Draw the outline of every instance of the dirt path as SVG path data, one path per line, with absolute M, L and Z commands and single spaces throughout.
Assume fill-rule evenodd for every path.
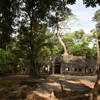
M 28 76 L 14 75 L 12 76 L 6 77 L 2 79 L 1 77 L 0 80 L 0 100 L 88 100 L 88 94 L 90 94 L 94 85 L 94 84 L 96 77 L 94 76 L 80 76 L 60 75 L 52 75 L 44 77 L 33 79 L 35 78 L 29 78 Z M 6 81 L 6 85 L 5 83 Z M 3 93 L 4 91 L 4 95 Z M 6 93 L 6 97 L 5 95 Z

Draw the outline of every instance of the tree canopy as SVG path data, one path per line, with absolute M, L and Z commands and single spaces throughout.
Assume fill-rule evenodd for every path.
M 48 31 L 48 27 L 50 27 L 55 28 L 56 24 L 61 21 L 68 20 L 67 18 L 73 15 L 71 9 L 67 7 L 67 4 L 71 4 L 71 5 L 76 3 L 76 0 L 0 0 L 0 48 L 6 50 L 4 51 L 9 51 L 15 55 L 15 62 L 18 64 L 14 64 L 17 66 L 19 64 L 18 61 L 24 62 L 27 61 L 27 63 L 31 62 L 30 67 L 31 65 L 30 70 L 32 71 L 31 67 L 35 66 L 39 61 L 41 57 L 41 59 L 45 59 L 44 55 L 49 55 L 60 52 L 63 52 L 63 50 L 59 50 L 62 48 L 58 45 L 56 47 L 57 42 L 54 37 L 54 36 L 51 35 L 50 31 Z M 62 39 L 66 42 L 66 47 L 67 45 L 70 47 L 69 50 L 75 41 L 79 42 L 80 40 L 83 44 L 84 37 L 83 39 L 84 32 L 81 30 L 80 32 L 76 32 L 73 38 L 74 38 L 74 42 L 72 39 L 64 39 L 66 36 Z M 83 4 L 87 7 L 91 6 L 94 7 L 97 5 L 100 5 L 100 4 L 99 0 L 83 0 Z M 88 43 L 84 42 L 85 47 L 87 48 L 86 44 Z M 73 49 L 70 53 L 74 54 L 74 53 Z M 98 16 L 99 10 L 96 15 L 94 16 Z M 93 18 L 96 19 L 97 22 L 98 18 Z M 44 50 L 46 54 L 43 54 Z M 14 35 L 14 39 L 13 41 L 13 37 Z M 16 35 L 17 33 L 17 37 Z
M 26 11 L 28 15 L 32 17 L 34 17 L 34 21 L 42 22 L 46 23 L 50 25 L 54 25 L 55 22 L 56 24 L 56 22 L 61 20 L 62 19 L 66 17 L 62 17 L 67 14 L 68 14 L 67 11 L 69 10 L 66 5 L 67 4 L 75 4 L 76 2 L 76 0 L 0 0 L 0 41 L 1 39 L 0 44 L 0 48 L 4 48 L 5 49 L 7 44 L 10 40 L 11 34 L 14 33 L 14 32 L 16 28 L 12 27 L 13 25 L 18 24 L 19 26 L 19 22 L 21 22 L 17 20 L 21 18 L 19 17 L 24 17 L 25 19 L 25 16 L 24 16 L 26 13 Z M 87 6 L 85 7 L 89 7 L 90 6 L 95 7 L 97 4 L 100 5 L 100 1 L 98 0 L 83 0 L 83 4 Z M 27 16 L 26 15 L 26 19 L 29 20 Z M 47 22 L 49 21 L 50 23 Z

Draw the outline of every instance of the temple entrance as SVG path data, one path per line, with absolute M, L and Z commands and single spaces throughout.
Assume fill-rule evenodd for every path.
M 54 69 L 54 73 L 56 74 L 60 74 L 61 72 L 61 63 L 56 63 Z

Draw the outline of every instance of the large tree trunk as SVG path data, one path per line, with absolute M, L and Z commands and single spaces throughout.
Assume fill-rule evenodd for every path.
M 98 68 L 96 72 L 97 72 L 97 78 L 94 86 L 93 95 L 93 100 L 100 100 L 100 99 L 99 95 L 100 97 L 100 56 L 97 61 L 97 68 Z M 98 98 L 98 97 L 99 97 L 99 98 Z
M 33 13 L 31 17 L 30 15 L 30 51 L 31 55 L 30 56 L 30 65 L 29 72 L 30 76 L 35 76 L 36 78 L 37 74 L 36 65 L 34 58 L 35 60 L 34 53 L 34 42 L 33 44 L 34 40 L 33 42 L 34 37 L 32 36 L 34 36 L 33 33 Z
M 59 41 L 64 50 L 64 54 L 62 55 L 68 56 L 68 52 L 66 46 L 62 40 L 60 34 L 60 27 L 58 23 L 57 25 L 57 33 L 56 34 Z
M 96 43 L 97 53 L 97 58 L 96 71 L 97 71 L 99 66 L 98 65 L 99 60 L 98 60 L 100 56 L 100 50 L 99 43 L 100 41 L 99 41 L 97 32 L 95 32 L 96 39 Z
M 97 33 L 95 33 L 95 36 L 96 36 L 96 47 L 97 47 L 97 63 L 96 63 L 96 73 L 97 73 L 97 79 L 94 86 L 94 90 L 93 90 L 93 100 L 100 100 L 99 94 L 100 95 L 99 91 L 100 92 L 100 45 L 99 44 L 100 41 L 99 41 Z M 99 97 L 99 98 L 98 97 Z

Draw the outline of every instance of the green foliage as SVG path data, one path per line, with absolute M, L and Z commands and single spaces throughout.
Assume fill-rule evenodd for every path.
M 70 10 L 71 9 L 67 8 L 66 4 L 75 4 L 76 2 L 76 0 L 66 0 L 68 1 L 64 0 L 33 0 L 35 1 L 31 0 L 0 0 L 0 48 L 6 49 L 7 44 L 10 42 L 12 33 L 17 32 L 19 31 L 15 28 L 16 26 L 19 27 L 20 17 L 26 20 L 29 20 L 29 18 L 34 20 L 34 22 L 43 22 L 51 26 L 52 26 L 59 21 L 65 20 L 68 15 L 71 14 Z M 100 4 L 99 0 L 90 0 L 92 1 L 88 0 L 83 0 L 83 2 L 87 7 L 90 6 L 95 7 L 98 3 L 100 6 Z M 32 25 L 35 27 L 36 24 Z
M 87 58 L 96 58 L 96 49 L 94 45 L 96 45 L 94 43 L 94 39 L 93 35 L 89 34 L 87 34 L 82 30 L 78 30 L 80 31 L 76 31 L 72 33 L 68 33 L 64 35 L 63 36 L 62 38 L 64 42 L 65 43 L 67 48 L 69 52 L 69 54 L 76 56 L 85 56 Z
M 17 54 L 21 55 L 17 58 L 23 59 L 23 62 L 27 68 L 26 64 L 27 65 L 30 65 L 31 63 L 31 57 L 32 55 L 32 59 L 33 61 L 38 63 L 45 60 L 46 59 L 51 55 L 51 50 L 53 46 L 54 43 L 52 41 L 53 34 L 49 32 L 49 31 L 46 27 L 45 25 L 41 25 L 41 29 L 39 24 L 38 26 L 37 24 L 37 28 L 36 26 L 35 30 L 32 30 L 36 33 L 34 34 L 30 37 L 30 33 L 27 29 L 28 27 L 23 26 L 23 23 L 21 27 L 20 33 L 17 38 L 19 41 L 17 43 L 19 49 L 19 53 Z M 31 40 L 32 44 L 30 46 L 30 42 Z M 32 50 L 31 52 L 31 48 L 32 46 Z
M 91 6 L 92 7 L 96 7 L 96 4 L 99 4 L 100 6 L 100 1 L 98 0 L 83 0 L 83 4 L 87 5 L 85 6 L 87 7 Z
M 93 19 L 95 20 L 93 21 L 99 22 L 100 20 L 100 9 L 96 11 Z
M 93 20 L 97 22 L 96 27 L 96 29 L 94 33 L 96 32 L 97 36 L 95 37 L 98 38 L 99 41 L 98 42 L 100 48 L 100 9 L 96 11 L 94 16 L 93 19 Z
M 86 46 L 83 45 L 85 44 L 80 45 L 80 44 L 76 45 L 73 45 L 70 49 L 70 53 L 74 55 L 75 56 L 83 56 L 87 58 L 96 58 L 96 50 L 94 48 L 90 48 Z
M 98 35 L 99 40 L 100 38 L 100 9 L 96 11 L 94 16 L 93 20 L 97 22 L 96 26 L 96 30 Z
M 19 14 L 17 13 L 19 8 L 18 4 L 19 4 L 17 0 L 12 0 L 14 1 L 8 0 L 0 0 L 0 48 L 5 49 L 6 49 L 7 44 L 10 42 L 11 36 L 11 35 L 14 31 L 12 26 L 14 25 L 14 21 L 15 17 Z
M 8 51 L 6 51 L 2 49 L 0 49 L 0 69 L 1 73 L 2 71 L 6 72 L 7 71 L 11 71 L 13 68 L 13 59 L 14 59 L 12 54 Z
M 0 0 L 0 48 L 3 48 L 1 49 L 0 50 L 0 70 L 4 71 L 9 70 L 11 70 L 14 66 L 21 65 L 29 65 L 35 62 L 37 63 L 46 59 L 51 55 L 55 53 L 62 53 L 63 51 L 62 49 L 54 37 L 48 30 L 47 28 L 48 26 L 53 27 L 59 22 L 63 21 L 69 17 L 69 15 L 72 15 L 71 10 L 65 5 L 68 4 L 73 4 L 77 1 L 75 0 L 29 0 Z M 78 51 L 77 48 L 73 46 L 85 44 L 84 45 L 83 47 L 85 48 L 80 54 L 84 53 L 88 46 L 87 41 L 85 42 L 84 36 L 84 32 L 81 30 L 80 32 L 76 33 L 68 38 L 65 35 L 63 38 L 64 41 L 71 54 L 73 54 Z M 90 6 L 94 7 L 96 4 L 100 4 L 99 0 L 95 1 L 96 0 L 82 0 L 85 2 L 83 2 L 87 7 Z M 18 37 L 16 37 L 15 41 L 12 41 L 12 34 L 14 33 L 18 33 Z M 73 48 L 75 48 L 76 50 L 74 53 Z M 70 48 L 72 48 L 72 51 L 70 52 Z M 81 50 L 79 46 L 78 48 L 80 50 Z M 79 43 L 80 43 L 81 41 L 81 44 L 76 44 Z M 99 14 L 95 15 L 98 16 L 98 15 Z
M 66 1 L 58 0 L 41 0 L 43 1 L 39 0 L 34 0 L 34 3 L 33 0 L 25 0 L 25 5 L 26 3 L 25 9 L 25 13 L 26 11 L 29 17 L 30 17 L 35 21 L 39 20 L 37 21 L 39 22 L 40 20 L 40 23 L 42 19 L 43 23 L 45 20 L 45 23 L 51 26 L 60 21 L 65 19 L 65 15 L 67 17 L 66 15 L 69 15 L 70 9 L 69 10 L 66 6 Z M 53 13 L 55 14 L 52 14 Z

